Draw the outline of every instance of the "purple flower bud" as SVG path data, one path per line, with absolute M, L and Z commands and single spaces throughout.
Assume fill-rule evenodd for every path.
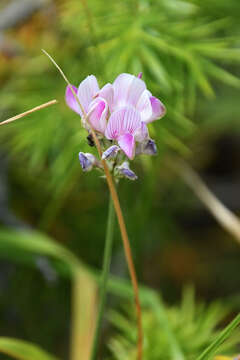
M 120 147 L 116 145 L 113 145 L 107 149 L 102 155 L 102 159 L 104 159 L 102 160 L 112 158 L 116 157 L 117 154 L 120 149 Z
M 148 139 L 144 141 L 139 143 L 136 149 L 136 155 L 144 154 L 149 155 L 156 155 L 157 153 L 157 148 L 156 144 L 154 140 L 148 138 Z
M 144 73 L 140 72 L 137 77 L 141 79 L 143 75 L 143 74 Z
M 135 173 L 131 170 L 126 168 L 124 169 L 123 167 L 121 170 L 121 174 L 123 175 L 127 178 L 131 180 L 136 180 L 138 178 Z
M 91 171 L 96 162 L 96 160 L 95 156 L 90 153 L 87 153 L 79 152 L 79 160 L 82 168 L 84 172 L 86 172 Z
M 120 175 L 120 177 L 125 177 L 131 180 L 136 180 L 138 178 L 136 174 L 129 168 L 129 163 L 126 161 L 119 165 L 121 166 L 116 167 L 115 172 L 116 170 L 117 175 Z
M 144 154 L 151 155 L 156 155 L 157 153 L 157 147 L 155 141 L 151 139 L 149 139 L 144 147 L 143 152 Z

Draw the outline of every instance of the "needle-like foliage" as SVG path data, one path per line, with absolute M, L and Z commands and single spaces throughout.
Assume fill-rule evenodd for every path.
M 230 310 L 218 302 L 207 304 L 196 302 L 192 288 L 186 288 L 183 294 L 182 300 L 180 306 L 171 306 L 166 309 L 168 328 L 166 328 L 165 323 L 158 314 L 162 305 L 158 304 L 150 309 L 146 309 L 143 313 L 143 326 L 145 335 L 144 346 L 144 358 L 151 360 L 165 359 L 168 360 L 180 360 L 213 359 L 213 355 L 226 353 L 232 355 L 238 351 L 239 341 L 239 330 L 232 334 L 237 325 L 239 325 L 240 320 L 239 316 L 221 333 L 221 328 L 223 321 Z M 134 344 L 136 333 L 134 327 L 134 323 L 131 319 L 132 312 L 128 308 L 124 315 L 115 311 L 110 313 L 110 318 L 118 332 L 110 341 L 110 348 L 113 355 L 110 359 L 127 360 L 135 359 L 135 351 Z M 173 347 L 173 339 L 178 348 L 178 353 Z M 171 338 L 168 330 L 171 329 Z

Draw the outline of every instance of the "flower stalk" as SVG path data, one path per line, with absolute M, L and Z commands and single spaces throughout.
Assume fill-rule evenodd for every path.
M 88 120 L 88 117 L 73 87 L 62 70 L 50 55 L 44 50 L 43 51 L 53 63 L 57 68 L 69 87 L 80 108 L 83 115 L 84 120 L 88 125 L 98 152 L 99 157 L 101 161 L 105 174 L 110 193 L 113 203 L 118 221 L 119 226 L 124 248 L 127 263 L 132 284 L 133 288 L 136 308 L 137 322 L 138 335 L 137 348 L 137 360 L 142 360 L 143 336 L 142 328 L 141 309 L 139 293 L 138 283 L 135 269 L 133 261 L 131 249 L 128 237 L 127 231 L 118 196 L 111 173 L 106 162 L 106 160 L 102 159 L 102 152 L 100 143 L 95 131 Z

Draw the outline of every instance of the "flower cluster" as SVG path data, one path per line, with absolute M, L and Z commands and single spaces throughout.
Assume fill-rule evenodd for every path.
M 72 88 L 76 94 L 87 116 L 86 120 L 77 101 L 69 85 L 66 89 L 66 102 L 68 106 L 82 117 L 83 126 L 90 132 L 89 123 L 95 131 L 100 141 L 103 148 L 103 159 L 106 159 L 117 177 L 125 177 L 134 180 L 138 177 L 130 170 L 129 166 L 128 159 L 133 159 L 135 155 L 144 154 L 152 155 L 156 154 L 157 150 L 154 140 L 150 139 L 148 131 L 147 124 L 164 116 L 166 111 L 164 106 L 161 101 L 152 95 L 141 78 L 141 72 L 137 77 L 131 74 L 123 73 L 118 76 L 112 84 L 108 83 L 100 89 L 96 77 L 92 75 L 89 76 L 81 82 L 78 88 L 72 85 Z M 84 171 L 90 171 L 94 166 L 101 167 L 101 163 L 90 153 L 84 153 L 80 152 L 79 157 L 80 163 Z M 91 143 L 92 139 L 88 137 Z

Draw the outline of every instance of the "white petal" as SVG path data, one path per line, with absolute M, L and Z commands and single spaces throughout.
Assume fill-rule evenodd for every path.
M 111 111 L 113 103 L 114 93 L 113 85 L 109 83 L 107 83 L 99 92 L 99 97 L 100 97 L 106 100 Z
M 121 107 L 129 105 L 136 106 L 137 103 L 141 95 L 146 88 L 144 81 L 133 75 L 124 73 L 119 75 L 116 79 L 113 84 L 114 92 L 114 102 L 113 109 L 116 110 L 121 108 Z
M 98 93 L 99 89 L 98 83 L 96 77 L 92 75 L 89 76 L 81 82 L 78 88 L 78 92 L 77 93 L 80 101 L 86 113 L 88 112 L 88 110 L 89 106 L 93 99 L 96 94 Z
M 138 102 L 137 101 L 136 109 L 140 112 L 142 121 L 146 122 L 151 118 L 152 114 L 152 107 L 149 95 L 149 91 L 148 90 L 144 90 Z

